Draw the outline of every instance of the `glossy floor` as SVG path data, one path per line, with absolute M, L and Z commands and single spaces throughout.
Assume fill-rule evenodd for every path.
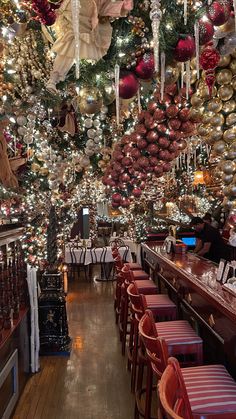
M 130 392 L 130 376 L 126 369 L 126 359 L 121 356 L 121 348 L 117 328 L 114 321 L 113 298 L 113 282 L 98 282 L 94 281 L 88 282 L 77 280 L 70 283 L 67 301 L 67 307 L 70 335 L 72 339 L 72 349 L 70 357 L 41 357 L 41 371 L 30 379 L 19 402 L 13 418 L 18 419 L 40 418 L 51 419 L 132 419 L 134 402 L 133 397 Z

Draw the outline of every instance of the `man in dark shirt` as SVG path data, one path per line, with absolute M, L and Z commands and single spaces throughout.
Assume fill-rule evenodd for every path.
M 193 252 L 199 255 L 218 263 L 221 258 L 225 258 L 225 245 L 223 240 L 218 230 L 207 223 L 205 223 L 203 219 L 199 217 L 193 217 L 190 224 L 196 232 L 196 236 L 197 240 L 196 246 Z

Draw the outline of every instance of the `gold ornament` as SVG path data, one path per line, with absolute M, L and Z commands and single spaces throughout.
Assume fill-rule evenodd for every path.
M 111 80 L 110 84 L 108 81 L 104 86 L 103 89 L 103 100 L 105 105 L 109 105 L 114 102 L 115 98 L 115 87 Z
M 222 139 L 223 133 L 220 127 L 219 127 L 209 130 L 209 137 L 208 137 L 210 142 L 213 144 L 214 142 Z
M 197 131 L 200 136 L 205 137 L 208 135 L 210 130 L 210 127 L 211 126 L 202 124 L 198 126 Z
M 236 113 L 234 112 L 232 113 L 230 113 L 226 118 L 226 125 L 230 125 L 228 126 L 236 124 Z
M 222 181 L 226 184 L 230 184 L 232 181 L 234 177 L 232 174 L 226 175 L 228 174 L 223 174 L 222 177 Z
M 218 154 L 219 155 L 225 154 L 224 153 L 226 149 L 227 145 L 224 141 L 220 140 L 216 142 L 215 142 L 213 146 L 213 148 L 214 152 Z
M 234 90 L 236 90 L 236 77 L 233 77 L 231 85 L 232 85 Z
M 234 128 L 230 128 L 232 129 L 229 129 L 225 131 L 223 136 L 225 141 L 228 143 L 230 143 L 236 140 L 236 129 Z
M 39 171 L 39 172 L 42 176 L 46 176 L 50 173 L 49 172 L 48 168 L 44 167 L 41 167 Z
M 195 93 L 196 94 L 193 94 L 190 100 L 191 103 L 193 107 L 197 107 L 202 105 L 203 103 L 203 99 L 201 98 Z
M 210 124 L 214 127 L 220 126 L 224 124 L 224 116 L 220 113 L 216 114 L 211 118 Z
M 236 73 L 236 59 L 235 59 L 231 60 L 231 61 L 229 66 L 231 71 L 232 71 L 233 75 L 235 75 Z
M 232 72 L 228 69 L 222 69 L 217 73 L 216 78 L 217 83 L 221 85 L 229 84 L 231 82 L 232 78 Z
M 225 113 L 229 113 L 234 111 L 236 106 L 236 102 L 232 99 L 231 99 L 228 101 L 223 103 L 223 107 L 222 109 Z
M 174 84 L 178 79 L 179 75 L 179 70 L 178 66 L 167 65 L 165 69 L 165 84 L 168 85 Z
M 231 57 L 236 58 L 236 50 L 235 48 L 233 52 L 231 52 Z
M 215 114 L 216 113 L 210 112 L 204 112 L 203 117 L 203 121 L 201 121 L 205 124 L 209 124 L 210 123 L 212 118 Z
M 220 166 L 221 166 L 221 170 L 226 174 L 229 175 L 234 174 L 235 170 L 236 170 L 236 166 L 234 162 L 230 161 L 223 161 Z
M 194 84 L 196 82 L 197 78 L 197 70 L 195 70 L 193 69 L 190 73 L 190 84 Z M 183 76 L 183 80 L 186 85 L 186 83 L 187 77 L 186 72 L 185 72 Z
M 189 115 L 190 119 L 194 122 L 198 122 L 198 123 L 202 121 L 203 120 L 204 112 L 204 107 L 194 108 L 193 107 L 190 109 L 190 113 Z
M 230 146 L 230 150 L 232 151 L 236 151 L 236 142 L 233 142 Z
M 103 104 L 101 92 L 96 88 L 94 87 L 85 87 L 80 90 L 79 95 L 77 100 L 78 102 L 79 111 L 83 114 L 94 114 L 98 113 L 101 109 Z
M 35 163 L 32 163 L 31 166 L 31 170 L 36 173 L 37 172 L 39 172 L 40 168 L 41 168 L 39 164 Z
M 212 99 L 208 102 L 206 107 L 208 111 L 214 112 L 216 113 L 221 111 L 222 107 L 222 101 L 218 98 L 214 98 Z
M 220 98 L 220 99 L 224 101 L 228 101 L 233 95 L 234 91 L 232 87 L 228 85 L 225 85 L 221 86 L 218 90 L 218 95 Z
M 209 93 L 209 89 L 205 82 L 202 80 L 199 85 L 198 89 L 198 93 L 201 98 L 206 100 L 210 99 L 210 98 L 215 96 L 217 91 L 216 87 L 213 87 L 212 92 L 212 94 Z
M 229 55 L 227 56 L 226 54 L 225 56 L 221 56 L 220 60 L 218 64 L 218 67 L 227 67 L 229 64 L 231 60 L 231 56 Z

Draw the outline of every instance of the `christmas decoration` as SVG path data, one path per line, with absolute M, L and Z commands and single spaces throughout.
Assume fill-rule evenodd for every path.
M 82 89 L 81 89 L 79 93 L 78 100 L 78 106 L 81 113 L 82 114 L 94 114 L 98 113 L 101 109 L 103 104 L 102 100 L 102 96 L 101 94 L 97 88 L 92 88 L 86 87 Z
M 178 40 L 180 41 L 178 41 L 174 51 L 174 56 L 177 61 L 184 62 L 189 60 L 194 56 L 195 50 L 195 42 L 193 37 L 189 35 L 188 35 L 185 37 Z
M 138 81 L 134 74 L 130 72 L 126 71 L 122 71 L 120 76 L 119 87 L 119 96 L 124 99 L 129 99 L 136 95 L 139 86 Z
M 146 80 L 146 79 L 150 79 L 153 77 L 154 73 L 154 58 L 152 54 L 148 54 L 146 53 L 138 62 L 135 68 L 135 72 L 138 78 Z

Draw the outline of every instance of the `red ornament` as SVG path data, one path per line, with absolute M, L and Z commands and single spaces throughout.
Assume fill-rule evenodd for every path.
M 172 166 L 171 163 L 167 162 L 169 163 L 164 163 L 163 166 L 163 171 L 166 172 L 170 171 Z
M 206 73 L 206 81 L 209 91 L 210 95 L 211 94 L 213 86 L 214 86 L 215 79 L 215 75 L 214 70 L 217 66 L 220 60 L 220 55 L 218 51 L 210 45 L 204 49 L 200 56 L 200 61 L 199 59 L 200 64 L 205 71 Z
M 182 121 L 187 121 L 189 119 L 190 109 L 188 108 L 184 108 L 180 110 L 179 115 L 179 119 Z
M 139 167 L 144 168 L 145 168 L 149 165 L 149 161 L 147 157 L 143 156 L 144 157 L 140 157 L 137 161 L 137 162 L 139 165 Z
M 129 135 L 124 135 L 121 140 L 121 144 L 126 145 L 124 144 L 129 144 L 131 140 L 131 136 Z
M 158 133 L 156 131 L 152 130 L 150 131 L 149 131 L 146 137 L 146 138 L 149 143 L 153 143 L 157 141 L 158 139 Z
M 123 161 L 121 162 L 124 167 L 128 167 L 132 166 L 132 159 L 129 157 L 125 157 L 121 160 Z
M 147 141 L 143 139 L 141 139 L 137 141 L 137 147 L 140 149 L 145 149 L 147 146 Z
M 174 152 L 178 150 L 179 146 L 178 147 L 178 142 L 177 141 L 173 141 L 170 145 L 168 149 L 169 149 L 170 152 Z
M 122 198 L 121 194 L 117 193 L 115 193 L 112 195 L 112 200 L 115 202 L 121 203 L 120 202 Z
M 121 74 L 119 82 L 119 96 L 124 99 L 129 99 L 135 96 L 138 90 L 139 84 L 137 79 L 135 75 L 131 72 L 126 71 L 122 71 Z
M 168 107 L 167 107 L 166 111 L 166 115 L 170 118 L 174 118 L 178 113 L 179 110 L 177 106 L 173 104 L 171 105 Z
M 141 155 L 141 154 L 138 148 L 133 148 L 130 154 L 132 158 L 134 158 L 136 161 Z
M 146 126 L 142 124 L 138 124 L 135 129 L 136 133 L 137 133 L 141 135 L 146 133 L 147 131 L 146 127 L 144 127 Z
M 212 40 L 214 33 L 214 27 L 212 22 L 205 16 L 199 20 L 199 41 L 200 45 L 204 45 L 210 41 Z
M 169 138 L 164 137 L 160 137 L 158 141 L 158 143 L 160 147 L 165 149 L 169 147 L 170 143 L 171 142 L 167 139 Z
M 128 173 L 123 173 L 119 178 L 120 182 L 127 183 L 130 181 L 130 175 L 129 177 Z
M 112 170 L 111 172 L 111 176 L 113 180 L 118 180 L 119 178 L 120 173 L 115 170 Z
M 163 165 L 159 165 L 161 164 L 157 165 L 154 167 L 154 173 L 155 173 L 157 177 L 161 177 L 163 173 Z
M 167 93 L 169 95 L 174 96 L 176 94 L 177 90 L 177 85 L 175 84 L 171 84 L 173 85 L 169 85 L 165 86 L 165 93 Z
M 215 0 L 209 7 L 208 5 L 208 9 L 207 13 L 208 17 L 212 22 L 214 26 L 220 26 L 227 22 L 230 16 L 231 8 L 230 2 L 229 1 Z
M 118 208 L 120 206 L 120 202 L 118 202 L 112 201 L 112 207 L 114 208 Z
M 157 154 L 159 150 L 159 147 L 155 144 L 149 144 L 147 148 L 147 150 L 150 154 L 152 156 L 158 155 Z
M 158 124 L 157 127 L 157 129 L 160 133 L 165 134 L 167 129 L 166 125 L 164 124 Z
M 145 126 L 149 129 L 151 129 L 155 128 L 156 124 L 156 123 L 152 117 L 148 117 L 150 118 L 146 118 L 145 122 Z
M 181 129 L 184 133 L 188 133 L 188 134 L 194 131 L 195 126 L 194 126 L 193 122 L 189 121 L 185 121 L 187 122 L 183 122 L 181 125 Z
M 133 196 L 137 198 L 139 198 L 141 196 L 142 192 L 143 191 L 139 188 L 134 188 L 132 192 Z
M 179 39 L 174 51 L 174 56 L 177 61 L 184 62 L 189 60 L 194 56 L 195 50 L 195 41 L 193 37 L 189 35 L 188 35 L 184 38 Z
M 153 54 L 147 54 L 147 53 L 143 55 L 138 62 L 135 68 L 135 72 L 138 78 L 145 80 L 152 78 L 154 74 L 154 58 Z
M 125 208 L 129 207 L 130 203 L 130 200 L 127 198 L 123 198 L 121 202 L 121 206 Z
M 154 112 L 153 118 L 155 121 L 160 122 L 164 121 L 166 117 L 165 112 L 164 110 L 158 108 L 157 110 L 156 108 L 155 114 Z
M 148 107 L 148 111 L 152 114 L 154 113 L 157 108 L 157 106 L 158 106 L 156 102 L 152 101 L 150 103 L 149 101 Z
M 122 160 L 124 156 L 122 152 L 118 151 L 114 151 L 113 154 L 113 156 L 114 160 L 119 161 L 121 161 Z
M 151 166 L 155 166 L 158 165 L 158 161 L 157 157 L 153 157 L 153 156 L 149 158 L 149 162 Z
M 173 129 L 175 131 L 179 130 L 179 129 L 181 125 L 181 121 L 177 118 L 172 118 L 174 119 L 170 119 L 168 122 L 168 124 L 169 128 Z

